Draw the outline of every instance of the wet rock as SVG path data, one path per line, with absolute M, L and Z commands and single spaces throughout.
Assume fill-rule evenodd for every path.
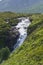
M 9 32 L 9 34 L 6 39 L 6 47 L 7 45 L 11 52 L 13 50 L 13 46 L 16 44 L 17 40 L 18 39 L 20 34 L 19 34 L 18 30 L 14 27 L 13 26 Z

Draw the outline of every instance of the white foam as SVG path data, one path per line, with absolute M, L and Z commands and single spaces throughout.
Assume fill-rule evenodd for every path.
M 19 39 L 17 41 L 16 45 L 14 45 L 14 49 L 15 49 L 22 45 L 27 36 L 27 27 L 31 24 L 29 18 L 20 18 L 18 19 L 22 19 L 18 24 L 16 27 L 18 30 L 20 34 Z

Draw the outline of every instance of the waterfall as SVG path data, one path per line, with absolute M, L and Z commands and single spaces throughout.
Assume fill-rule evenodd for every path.
M 14 46 L 14 50 L 15 49 L 21 46 L 26 38 L 27 36 L 27 29 L 28 27 L 31 23 L 28 16 L 27 18 L 25 17 L 21 17 L 23 18 L 17 18 L 21 21 L 16 25 L 16 27 L 18 30 L 20 34 L 19 38 L 18 38 L 17 42 Z

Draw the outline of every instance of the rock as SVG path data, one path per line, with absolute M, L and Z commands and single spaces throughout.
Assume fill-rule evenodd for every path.
M 9 32 L 9 34 L 6 39 L 6 47 L 7 45 L 11 52 L 13 50 L 13 46 L 16 44 L 17 40 L 18 39 L 20 34 L 19 34 L 18 30 L 14 27 L 13 26 Z

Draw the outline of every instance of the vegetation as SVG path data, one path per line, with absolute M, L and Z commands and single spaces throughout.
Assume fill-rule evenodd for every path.
M 15 13 L 11 13 L 11 12 L 4 12 L 4 13 L 0 13 L 0 64 L 4 60 L 7 59 L 8 56 L 9 56 L 9 52 L 13 50 L 13 46 L 16 43 L 19 36 L 19 32 L 18 31 L 16 31 L 16 28 L 15 31 L 13 32 L 12 28 L 13 26 L 17 25 L 18 21 L 17 17 L 17 18 Z M 6 48 L 7 47 L 7 48 Z M 6 55 L 5 54 L 6 54 Z M 6 56 L 6 57 L 5 57 Z
M 6 60 L 9 56 L 10 52 L 8 48 L 6 47 L 7 48 L 2 48 L 0 51 L 0 63 L 4 60 Z
M 31 25 L 28 27 L 28 35 L 25 41 L 21 47 L 15 50 L 16 51 L 12 53 L 7 60 L 2 62 L 0 65 L 43 65 L 43 14 L 30 14 L 32 15 L 27 15 L 25 16 L 30 16 L 30 17 L 32 21 Z M 19 15 L 21 16 L 20 13 Z M 2 40 L 1 43 L 2 45 Z M 5 59 L 6 59 L 6 58 L 5 57 Z

